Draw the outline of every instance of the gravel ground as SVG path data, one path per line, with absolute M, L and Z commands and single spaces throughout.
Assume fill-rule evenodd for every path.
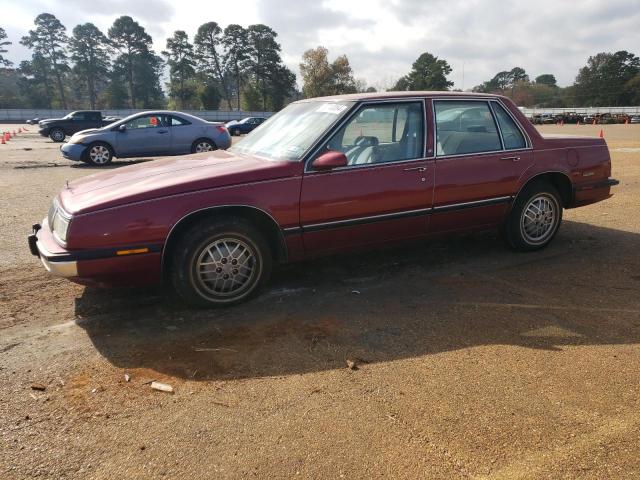
M 50 277 L 28 252 L 25 236 L 31 224 L 40 220 L 64 181 L 92 173 L 96 170 L 61 159 L 57 145 L 33 133 L 34 127 L 0 148 L 0 337 L 0 479 L 51 478 L 324 478 L 559 478 L 626 479 L 640 477 L 640 254 L 640 125 L 603 126 L 614 159 L 613 176 L 622 181 L 610 201 L 567 212 L 560 233 L 548 250 L 530 254 L 511 253 L 492 232 L 278 268 L 269 291 L 246 305 L 219 311 L 192 311 L 171 300 L 163 290 L 93 290 Z M 601 126 L 544 126 L 544 132 L 597 135 Z M 148 383 L 154 380 L 173 385 L 174 394 L 153 391 Z M 115 161 L 111 169 L 130 163 Z

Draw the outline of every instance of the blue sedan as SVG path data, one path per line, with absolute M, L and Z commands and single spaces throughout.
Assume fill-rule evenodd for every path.
M 229 130 L 230 134 L 236 136 L 249 133 L 263 123 L 267 119 L 262 117 L 248 117 L 238 121 L 231 121 L 225 124 L 228 130 Z
M 122 120 L 98 129 L 83 130 L 73 135 L 67 144 L 61 145 L 61 152 L 65 158 L 76 161 L 83 161 L 96 166 L 108 165 L 114 157 L 124 158 L 189 154 L 228 148 L 231 144 L 231 138 L 225 125 L 213 123 L 185 113 L 169 111 L 154 111 L 134 114 Z

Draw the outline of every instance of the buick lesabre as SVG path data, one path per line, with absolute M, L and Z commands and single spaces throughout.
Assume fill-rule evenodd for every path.
M 307 99 L 291 104 L 228 150 L 159 160 L 99 173 L 68 183 L 53 202 L 47 218 L 33 227 L 28 246 L 50 272 L 86 285 L 117 286 L 167 282 L 186 302 L 201 306 L 230 305 L 250 298 L 266 283 L 274 263 L 303 260 L 310 257 L 409 240 L 422 240 L 437 234 L 498 228 L 512 249 L 529 252 L 549 245 L 559 229 L 564 209 L 585 206 L 611 197 L 611 160 L 605 141 L 597 137 L 543 137 L 508 98 L 493 95 L 445 92 L 390 92 Z

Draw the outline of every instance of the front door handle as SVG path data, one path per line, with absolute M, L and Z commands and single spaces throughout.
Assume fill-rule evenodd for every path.
M 510 156 L 508 157 L 504 157 L 500 158 L 500 160 L 507 161 L 511 161 L 516 162 L 520 160 L 520 156 Z
M 405 168 L 404 171 L 416 171 L 423 172 L 427 170 L 427 167 L 412 167 L 410 168 Z
M 159 131 L 156 133 L 161 134 L 165 134 L 169 132 L 167 131 Z

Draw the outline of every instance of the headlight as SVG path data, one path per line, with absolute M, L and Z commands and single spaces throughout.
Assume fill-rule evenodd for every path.
M 69 141 L 70 144 L 82 144 L 86 137 L 82 136 L 77 136 L 73 135 Z
M 55 199 L 49 212 L 48 219 L 51 230 L 58 239 L 66 243 L 68 230 L 70 224 L 71 218 L 68 214 L 61 209 L 57 200 Z

